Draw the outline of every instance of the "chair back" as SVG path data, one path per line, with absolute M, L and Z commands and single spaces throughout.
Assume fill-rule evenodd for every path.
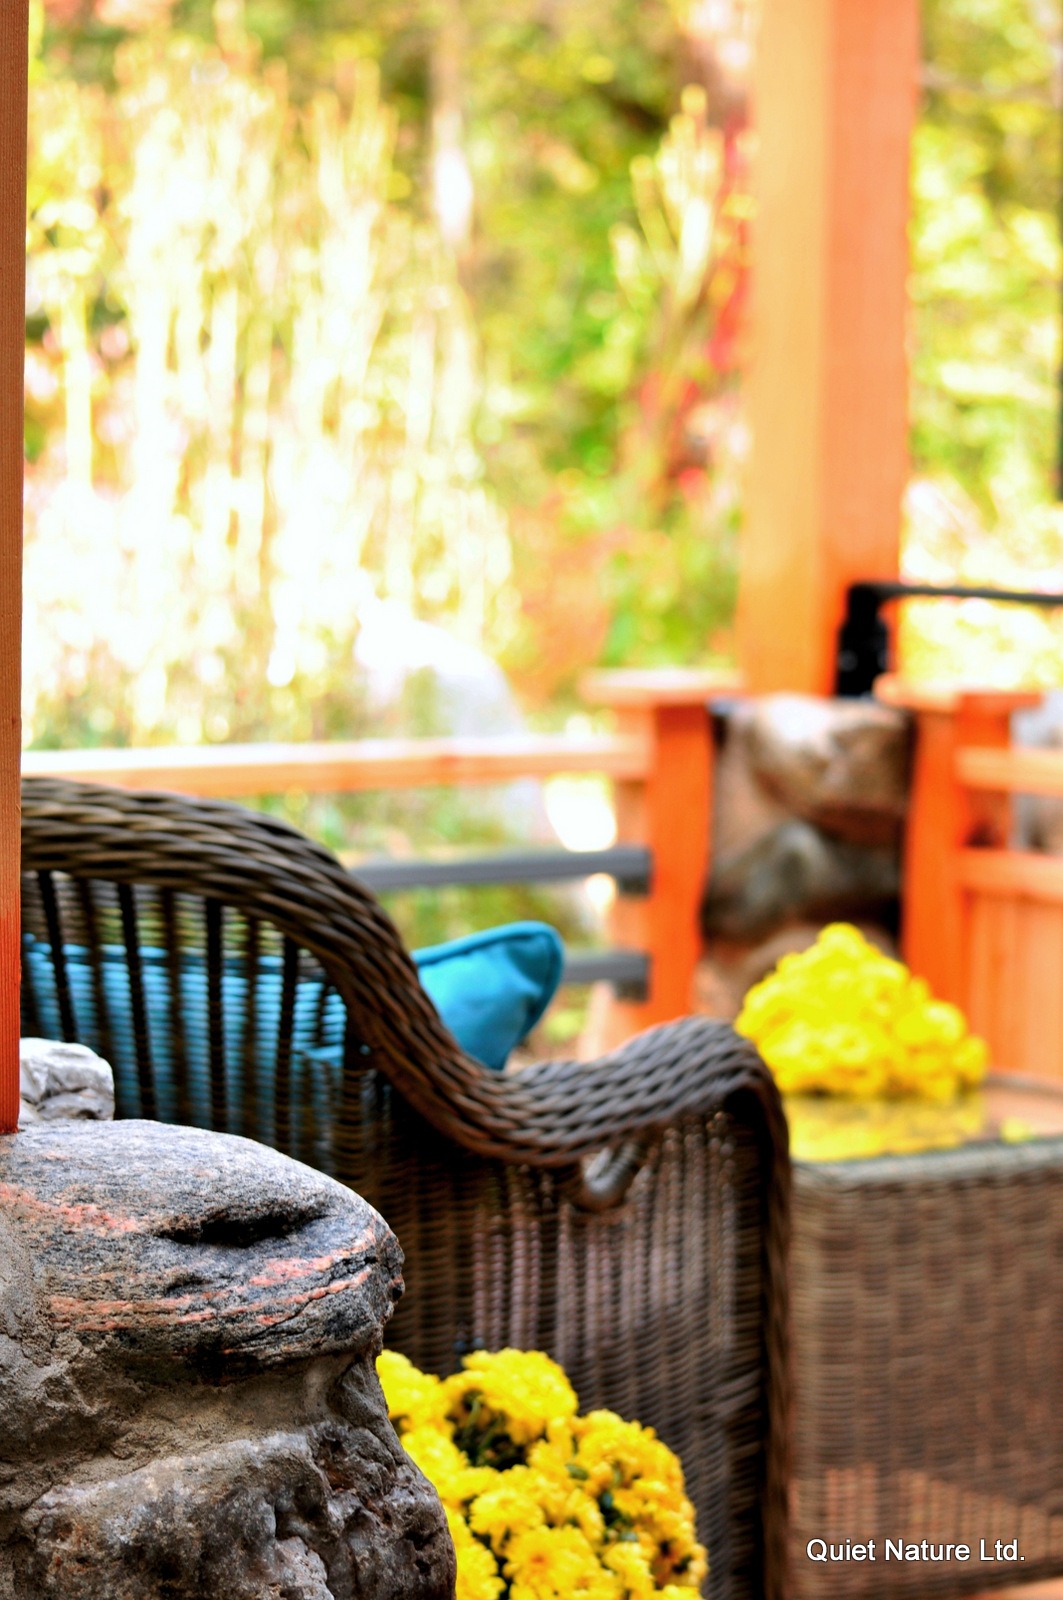
M 344 1143 L 359 1130 L 366 1081 L 388 1057 L 463 1059 L 424 992 L 397 932 L 377 902 L 326 851 L 286 825 L 233 806 L 168 795 L 146 795 L 52 779 L 23 780 L 22 871 L 22 1032 L 87 1044 L 111 1063 L 115 1074 L 117 1115 L 183 1123 L 253 1137 L 336 1176 L 348 1176 L 353 1153 Z

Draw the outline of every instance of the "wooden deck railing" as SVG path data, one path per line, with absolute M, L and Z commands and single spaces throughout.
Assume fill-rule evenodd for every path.
M 224 745 L 24 753 L 22 773 L 68 777 L 137 789 L 167 789 L 201 797 L 244 798 L 298 789 L 304 793 L 345 792 L 501 783 L 517 778 L 550 776 L 560 773 L 600 773 L 617 780 L 645 781 L 652 753 L 645 738 L 621 735 L 572 738 L 526 735 L 518 737 L 471 739 L 370 740 L 332 743 Z
M 910 707 L 916 717 L 916 745 L 906 858 L 903 938 L 905 958 L 939 993 L 965 1008 L 973 1027 L 988 1039 L 997 1068 L 1063 1080 L 1063 859 L 1017 846 L 1013 796 L 1030 795 L 1063 798 L 1063 752 L 1017 748 L 1010 744 L 1011 713 L 1037 703 L 1039 695 L 1021 692 L 930 694 L 893 681 L 881 685 L 882 698 Z
M 686 1013 L 691 1006 L 694 971 L 700 954 L 699 911 L 708 867 L 713 746 L 707 703 L 712 696 L 737 691 L 734 675 L 692 671 L 597 673 L 585 681 L 586 698 L 615 712 L 618 731 L 608 735 L 361 741 L 342 743 L 230 745 L 24 753 L 23 772 L 101 782 L 136 789 L 164 789 L 204 797 L 240 799 L 286 792 L 331 793 L 491 784 L 571 773 L 598 773 L 614 783 L 620 842 L 646 846 L 651 863 L 648 893 L 619 895 L 611 933 L 622 949 L 643 951 L 648 957 L 647 993 L 643 1001 L 618 1001 L 610 1011 L 605 1045 L 639 1029 Z

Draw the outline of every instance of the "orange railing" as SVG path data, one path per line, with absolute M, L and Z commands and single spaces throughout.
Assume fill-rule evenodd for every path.
M 616 731 L 611 734 L 479 739 L 438 739 L 26 753 L 22 770 L 140 788 L 163 788 L 200 796 L 246 798 L 290 790 L 318 793 L 497 783 L 567 773 L 598 773 L 612 781 L 620 843 L 644 845 L 652 862 L 648 893 L 619 895 L 610 932 L 619 948 L 646 953 L 650 970 L 645 1000 L 613 1003 L 603 1045 L 690 1010 L 701 945 L 698 913 L 710 862 L 713 744 L 707 701 L 740 687 L 730 675 L 700 672 L 593 674 L 585 683 L 586 698 L 615 712 Z M 937 993 L 958 1003 L 988 1040 L 999 1068 L 1063 1079 L 1063 860 L 1015 845 L 1012 797 L 1021 794 L 1063 797 L 1063 753 L 1012 748 L 1010 714 L 1039 700 L 1035 693 L 928 689 L 885 678 L 878 685 L 879 698 L 912 711 L 916 732 L 904 870 L 902 954 Z
M 881 697 L 912 709 L 916 722 L 915 756 L 906 851 L 903 938 L 905 959 L 940 993 L 964 1008 L 974 1028 L 988 1039 L 998 1069 L 1063 1080 L 1063 861 L 1017 843 L 1013 802 L 1016 795 L 1063 796 L 1063 752 L 1014 748 L 1010 742 L 1011 713 L 1037 703 L 1039 695 L 1022 692 L 985 693 L 921 691 L 893 681 L 882 683 Z
M 643 950 L 650 960 L 647 993 L 643 1001 L 615 1003 L 609 1014 L 606 1044 L 640 1028 L 687 1013 L 691 1009 L 694 974 L 700 951 L 699 910 L 708 867 L 713 747 L 707 701 L 714 695 L 736 690 L 733 675 L 691 671 L 596 673 L 585 682 L 587 699 L 613 710 L 617 726 L 614 734 L 466 739 L 370 740 L 343 743 L 227 745 L 24 753 L 23 773 L 66 777 L 141 789 L 165 789 L 198 796 L 238 799 L 297 790 L 308 794 L 500 783 L 515 779 L 573 773 L 601 773 L 613 782 L 620 842 L 647 846 L 652 864 L 648 894 L 618 898 L 611 932 L 621 948 Z
M 24 753 L 22 773 L 60 776 L 136 789 L 165 789 L 202 797 L 244 798 L 296 789 L 306 793 L 345 792 L 501 783 L 517 778 L 550 776 L 561 772 L 600 773 L 617 780 L 642 781 L 647 777 L 650 750 L 644 739 L 623 735 L 571 738 L 525 735 L 521 737 L 388 740 L 311 743 L 149 747 Z

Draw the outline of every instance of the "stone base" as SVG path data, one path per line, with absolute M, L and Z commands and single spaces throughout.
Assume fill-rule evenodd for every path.
M 35 1038 L 22 1038 L 20 1042 L 20 1103 L 19 1126 L 25 1127 L 38 1122 L 60 1120 L 111 1120 L 115 1106 L 113 1074 L 109 1064 L 82 1045 Z
M 400 1286 L 401 1251 L 386 1224 L 365 1202 L 334 1182 L 249 1141 L 144 1122 L 37 1124 L 0 1145 L 0 1600 L 401 1600 L 447 1600 L 454 1592 L 454 1555 L 437 1495 L 403 1452 L 389 1423 L 373 1362 Z

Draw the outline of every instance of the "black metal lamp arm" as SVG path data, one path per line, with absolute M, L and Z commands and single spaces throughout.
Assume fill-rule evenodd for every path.
M 981 599 L 1042 607 L 1063 607 L 1063 593 L 1005 590 L 979 586 L 937 585 L 890 580 L 857 582 L 848 587 L 845 617 L 839 631 L 836 658 L 835 693 L 841 697 L 859 697 L 871 694 L 875 679 L 890 669 L 888 630 L 881 614 L 882 605 L 892 600 L 917 597 L 936 598 Z

